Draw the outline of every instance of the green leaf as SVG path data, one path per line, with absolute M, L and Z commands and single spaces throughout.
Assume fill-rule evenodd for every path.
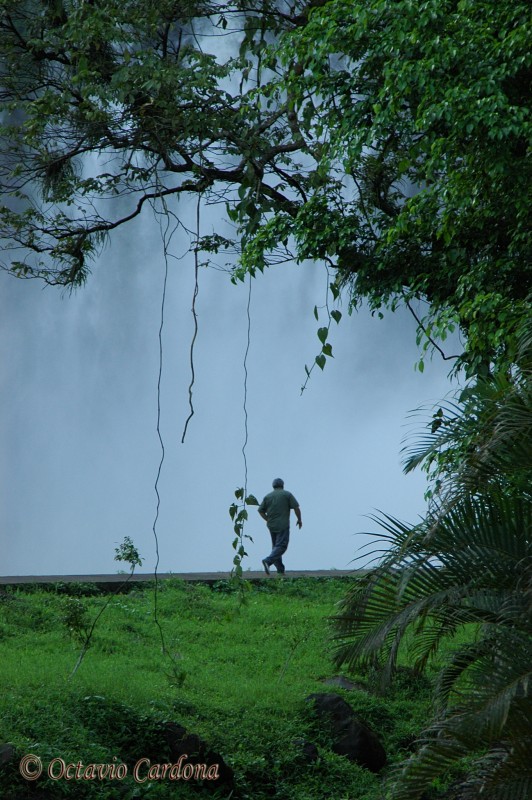
M 328 328 L 326 327 L 320 327 L 317 332 L 317 335 L 319 339 L 322 343 L 323 345 L 326 341 L 328 336 Z
M 321 370 L 323 370 L 326 362 L 326 358 L 324 354 L 320 354 L 316 356 L 315 360 L 316 364 L 320 367 Z

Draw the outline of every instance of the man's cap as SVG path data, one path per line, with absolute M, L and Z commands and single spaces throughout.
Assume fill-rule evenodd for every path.
M 272 485 L 273 488 L 284 488 L 284 482 L 281 478 L 277 478 L 273 480 Z

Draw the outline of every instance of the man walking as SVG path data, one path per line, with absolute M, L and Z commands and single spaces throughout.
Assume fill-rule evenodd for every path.
M 258 508 L 258 512 L 266 522 L 272 538 L 272 551 L 262 562 L 266 574 L 270 575 L 270 566 L 274 565 L 279 574 L 284 574 L 285 568 L 281 557 L 287 549 L 289 542 L 290 510 L 294 510 L 297 520 L 298 527 L 302 528 L 302 520 L 299 504 L 294 496 L 288 491 L 284 489 L 284 480 L 277 478 L 272 483 L 273 491 L 266 495 Z

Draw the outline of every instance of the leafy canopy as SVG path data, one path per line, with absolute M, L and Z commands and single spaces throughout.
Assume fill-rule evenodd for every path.
M 424 326 L 429 337 L 458 324 L 467 335 L 470 369 L 477 371 L 509 346 L 509 339 L 530 308 L 530 87 L 532 74 L 527 3 L 385 1 L 333 2 L 312 13 L 307 25 L 283 36 L 279 55 L 285 71 L 278 89 L 290 98 L 308 152 L 315 160 L 297 181 L 303 198 L 295 215 L 280 210 L 244 247 L 244 264 L 248 269 L 265 262 L 266 254 L 289 234 L 295 237 L 297 258 L 324 258 L 337 268 L 337 283 L 349 286 L 353 304 L 366 297 L 374 308 L 422 298 L 431 304 Z
M 20 277 L 36 277 L 71 288 L 86 280 L 90 260 L 114 228 L 133 220 L 150 204 L 192 193 L 223 204 L 236 227 L 233 243 L 217 233 L 201 241 L 210 250 L 242 247 L 235 279 L 275 261 L 321 259 L 334 271 L 333 293 L 348 289 L 351 307 L 366 299 L 374 310 L 406 303 L 418 320 L 419 338 L 427 349 L 457 326 L 464 333 L 465 354 L 456 353 L 472 373 L 485 372 L 495 361 L 507 366 L 515 357 L 515 335 L 529 311 L 530 281 L 530 55 L 528 3 L 523 0 L 423 0 L 335 0 L 234 2 L 119 0 L 0 0 L 2 140 L 0 231 L 4 239 L 5 267 Z

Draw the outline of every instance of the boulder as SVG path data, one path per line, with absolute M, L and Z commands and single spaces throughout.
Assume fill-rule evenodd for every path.
M 228 786 L 232 785 L 234 776 L 232 768 L 226 764 L 221 754 L 209 749 L 208 745 L 196 734 L 190 733 L 181 725 L 171 722 L 164 722 L 160 730 L 165 743 L 168 748 L 172 762 L 177 762 L 181 755 L 188 755 L 188 763 L 194 764 L 201 763 L 208 766 L 217 764 L 219 777 L 215 780 L 209 780 L 204 784 L 209 788 L 216 788 L 223 785 Z
M 329 726 L 333 741 L 332 750 L 339 755 L 342 755 L 375 773 L 379 772 L 386 764 L 387 759 L 385 751 L 376 734 L 367 726 L 360 721 L 351 707 L 343 698 L 336 694 L 330 693 L 315 693 L 306 698 L 308 702 L 312 702 L 316 714 L 323 722 Z
M 294 739 L 293 744 L 299 749 L 300 759 L 302 762 L 307 764 L 314 763 L 318 760 L 319 756 L 318 749 L 314 744 L 303 739 Z
M 8 764 L 14 760 L 16 753 L 16 748 L 10 743 L 0 744 L 0 767 Z

